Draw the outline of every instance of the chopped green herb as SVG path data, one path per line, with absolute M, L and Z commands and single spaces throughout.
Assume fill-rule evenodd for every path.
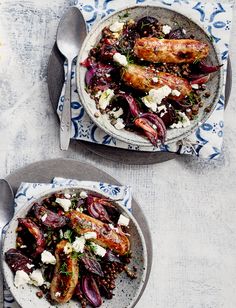
M 71 206 L 74 210 L 77 206 L 77 204 L 78 200 L 76 199 L 72 199 L 71 202 Z
M 123 19 L 129 17 L 130 13 L 127 11 L 122 15 L 118 15 L 120 19 Z
M 73 259 L 77 259 L 84 256 L 84 254 L 82 253 L 80 253 L 73 251 L 71 255 L 71 256 Z
M 71 276 L 72 274 L 72 272 L 67 271 L 67 265 L 65 262 L 61 265 L 60 270 L 59 272 L 61 272 L 59 273 L 67 276 Z
M 72 240 L 73 232 L 72 231 L 68 229 L 68 231 L 67 229 L 64 233 L 64 238 L 67 239 L 68 239 L 68 240 L 71 244 Z

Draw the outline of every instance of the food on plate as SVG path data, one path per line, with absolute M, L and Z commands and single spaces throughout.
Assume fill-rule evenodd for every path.
M 119 15 L 119 19 L 115 20 L 109 25 L 103 28 L 99 41 L 90 51 L 87 58 L 80 64 L 88 69 L 85 76 L 86 90 L 95 102 L 97 110 L 93 116 L 98 117 L 103 117 L 103 121 L 107 121 L 118 131 L 123 129 L 138 134 L 146 136 L 153 145 L 157 146 L 165 142 L 167 129 L 173 129 L 184 128 L 191 125 L 191 121 L 197 118 L 200 108 L 204 107 L 204 99 L 211 95 L 206 85 L 213 73 L 220 69 L 220 65 L 214 66 L 208 64 L 209 43 L 198 39 L 189 33 L 189 29 L 184 29 L 174 22 L 170 25 L 162 23 L 152 16 L 147 16 L 137 20 L 127 19 L 127 13 L 125 18 Z
M 209 52 L 209 47 L 207 44 L 197 40 L 189 39 L 161 39 L 153 37 L 149 38 L 145 37 L 136 40 L 134 47 L 134 52 L 137 57 L 144 60 L 155 63 L 184 63 L 193 63 L 196 59 L 200 60 L 206 58 Z
M 33 285 L 41 290 L 36 290 L 36 295 L 40 298 L 44 296 L 52 305 L 67 303 L 72 299 L 81 303 L 82 308 L 88 306 L 99 307 L 103 302 L 102 298 L 112 299 L 117 277 L 124 270 L 131 279 L 137 278 L 137 268 L 127 268 L 132 256 L 130 244 L 129 223 L 129 218 L 119 212 L 114 201 L 95 193 L 77 190 L 51 194 L 40 202 L 34 203 L 24 218 L 19 218 L 17 230 L 16 247 L 9 249 L 5 254 L 5 260 L 14 274 L 14 284 L 18 288 L 27 284 Z

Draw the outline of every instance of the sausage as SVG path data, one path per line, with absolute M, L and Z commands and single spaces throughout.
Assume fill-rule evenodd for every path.
M 71 253 L 67 254 L 64 253 L 64 248 L 68 241 L 62 240 L 57 244 L 55 252 L 56 264 L 53 277 L 50 288 L 50 292 L 51 298 L 55 301 L 59 303 L 65 303 L 69 301 L 73 295 L 76 286 L 78 282 L 78 277 L 79 271 L 77 258 L 72 258 Z
M 80 234 L 92 231 L 97 233 L 97 238 L 90 240 L 96 243 L 103 247 L 108 248 L 120 255 L 126 254 L 130 249 L 130 244 L 129 240 L 125 234 L 119 228 L 119 232 L 117 232 L 113 229 L 110 228 L 108 224 L 102 222 L 92 217 L 74 210 L 75 211 L 70 211 L 67 215 L 71 221 L 71 226 L 74 230 Z
M 169 86 L 173 90 L 177 90 L 182 94 L 178 96 L 169 96 L 176 100 L 180 100 L 189 95 L 192 90 L 191 86 L 187 80 L 183 78 L 173 75 L 169 73 L 162 72 L 158 72 L 150 68 L 133 64 L 129 64 L 128 66 L 124 68 L 121 75 L 123 80 L 127 85 L 139 90 L 147 92 L 153 89 L 157 89 L 165 85 Z
M 141 38 L 136 40 L 134 47 L 134 52 L 138 58 L 151 62 L 156 63 L 192 63 L 197 60 L 202 60 L 200 59 L 206 58 L 209 52 L 209 46 L 205 43 L 201 42 L 197 40 L 189 39 L 160 39 L 152 37 L 153 38 Z

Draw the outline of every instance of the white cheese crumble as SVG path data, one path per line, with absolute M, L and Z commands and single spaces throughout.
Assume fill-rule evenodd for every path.
M 189 126 L 191 124 L 189 119 L 186 114 L 182 112 L 178 112 L 178 114 L 181 118 L 181 120 L 177 123 L 172 124 L 170 127 L 171 128 L 180 128 Z
M 68 193 L 66 193 L 64 194 L 65 198 L 70 199 L 71 197 L 72 196 Z
M 59 204 L 64 210 L 66 212 L 68 212 L 71 206 L 71 201 L 67 199 L 57 198 L 56 198 L 55 202 Z
M 45 221 L 47 217 L 47 213 L 45 213 L 41 218 L 42 221 L 44 222 Z
M 41 261 L 46 264 L 54 264 L 52 265 L 56 264 L 56 259 L 52 253 L 50 251 L 44 250 L 41 254 Z
M 199 89 L 199 85 L 197 84 L 193 84 L 190 86 L 194 89 Z
M 20 270 L 16 271 L 16 272 L 14 280 L 14 284 L 17 288 L 22 285 L 26 284 L 30 282 L 30 279 L 27 273 L 26 274 L 23 270 Z
M 55 297 L 60 297 L 61 296 L 61 292 L 56 292 L 55 295 Z
M 162 111 L 167 112 L 167 109 L 165 105 L 162 105 L 157 107 L 157 111 L 160 112 Z
M 21 245 L 20 248 L 27 248 L 27 245 Z
M 130 219 L 125 216 L 121 214 L 117 223 L 120 225 L 127 226 L 129 225 Z
M 98 98 L 101 96 L 102 92 L 100 89 L 96 94 L 95 97 Z
M 122 118 L 118 118 L 116 124 L 113 126 L 117 129 L 120 130 L 124 128 L 125 126 L 124 122 Z
M 63 232 L 60 228 L 59 233 L 60 238 L 61 240 L 64 236 Z
M 85 242 L 85 238 L 83 237 L 76 237 L 74 242 L 72 243 L 72 247 L 75 252 L 79 252 L 82 253 L 84 252 Z
M 88 195 L 85 191 L 81 191 L 80 194 L 80 198 L 84 199 L 88 197 Z
M 157 105 L 160 105 L 163 99 L 168 96 L 171 92 L 172 91 L 170 87 L 166 85 L 162 87 L 157 89 L 152 89 L 150 90 L 148 95 L 142 98 L 143 103 L 154 112 L 158 111 L 157 110 Z
M 28 269 L 29 268 L 30 269 L 34 267 L 34 265 L 32 264 L 27 263 L 26 265 Z
M 105 249 L 101 246 L 97 244 L 93 243 L 91 243 L 92 249 L 93 247 L 93 252 L 97 255 L 103 257 L 104 257 L 106 253 L 106 249 Z
M 30 281 L 29 283 L 34 285 L 37 286 L 42 286 L 44 284 L 44 280 L 42 274 L 42 272 L 38 269 L 35 270 L 29 275 L 31 280 Z
M 113 60 L 122 66 L 127 66 L 128 64 L 128 62 L 126 56 L 119 53 L 115 53 L 113 56 Z
M 117 119 L 118 118 L 122 115 L 123 115 L 123 110 L 124 109 L 120 108 L 116 111 L 112 110 L 110 113 L 113 117 Z
M 102 93 L 99 99 L 99 107 L 103 110 L 107 109 L 106 108 L 109 104 L 111 100 L 114 96 L 114 91 L 110 89 L 108 89 Z
M 182 29 L 183 34 L 186 34 L 186 30 L 184 29 Z
M 97 238 L 97 233 L 95 232 L 86 232 L 88 233 L 84 233 L 84 235 L 83 235 L 86 240 L 90 239 L 94 239 Z
M 168 25 L 163 25 L 162 30 L 163 33 L 165 34 L 169 34 L 172 28 Z
M 156 83 L 158 82 L 158 77 L 153 77 L 152 80 L 155 84 Z
M 122 22 L 117 21 L 115 22 L 111 25 L 110 25 L 109 29 L 113 32 L 118 32 L 122 30 L 124 25 L 124 23 Z
M 63 251 L 64 251 L 65 254 L 67 254 L 71 253 L 73 249 L 72 250 L 72 245 L 68 242 L 64 247 Z
M 173 89 L 171 93 L 174 97 L 175 96 L 179 97 L 181 94 L 181 92 L 176 89 L 174 89 L 174 91 Z

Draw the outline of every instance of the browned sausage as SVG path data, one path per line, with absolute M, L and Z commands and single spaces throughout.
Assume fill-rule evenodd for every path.
M 202 60 L 200 59 L 206 58 L 209 52 L 209 46 L 205 43 L 201 42 L 197 40 L 189 39 L 160 39 L 152 37 L 153 38 L 141 38 L 136 40 L 134 48 L 134 52 L 138 58 L 151 62 L 156 63 L 192 63 L 197 60 Z
M 182 94 L 179 96 L 173 96 L 174 99 L 177 100 L 183 99 L 183 97 L 188 96 L 192 90 L 191 86 L 187 80 L 183 78 L 167 73 L 162 72 L 158 72 L 149 68 L 133 64 L 131 64 L 123 69 L 122 74 L 122 79 L 127 85 L 139 90 L 147 92 L 153 89 L 157 89 L 165 85 L 169 86 L 173 90 L 177 90 Z
M 71 298 L 74 292 L 76 286 L 78 282 L 78 271 L 79 273 L 77 258 L 72 258 L 71 254 L 64 254 L 64 248 L 68 241 L 62 240 L 57 244 L 55 252 L 56 264 L 54 272 L 54 276 L 51 283 L 50 290 L 51 298 L 55 301 L 59 303 L 64 303 L 68 302 Z
M 106 248 L 107 247 L 120 255 L 126 254 L 130 249 L 130 244 L 129 240 L 126 235 L 122 232 L 119 227 L 119 233 L 109 227 L 109 225 L 98 220 L 85 214 L 81 213 L 78 211 L 72 211 L 67 214 L 71 221 L 71 226 L 74 230 L 80 234 L 84 234 L 84 233 L 93 231 L 97 233 L 97 238 L 90 240 Z

